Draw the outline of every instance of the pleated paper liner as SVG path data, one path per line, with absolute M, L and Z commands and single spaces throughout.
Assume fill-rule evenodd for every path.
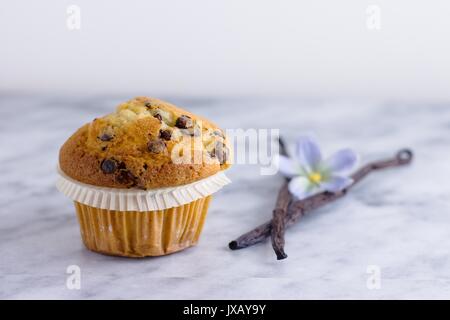
M 147 190 L 105 188 L 84 184 L 72 179 L 59 170 L 60 177 L 57 183 L 57 188 L 63 193 L 74 201 L 80 227 L 82 239 L 88 249 L 105 254 L 132 257 L 159 256 L 179 251 L 194 245 L 198 242 L 206 217 L 211 195 L 230 182 L 223 172 L 187 185 L 167 188 Z
M 100 209 L 74 202 L 80 226 L 81 235 L 84 243 L 88 249 L 105 254 L 132 257 L 159 256 L 176 252 L 197 244 L 205 221 L 211 196 L 208 196 L 181 206 L 163 210 L 143 212 Z

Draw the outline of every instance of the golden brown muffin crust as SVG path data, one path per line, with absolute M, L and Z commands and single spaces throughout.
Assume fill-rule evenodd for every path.
M 212 175 L 230 166 L 230 149 L 224 132 L 211 122 L 166 102 L 154 98 L 144 97 L 137 97 L 118 106 L 116 112 L 97 119 L 79 129 L 65 142 L 60 151 L 59 161 L 61 170 L 70 177 L 81 182 L 98 186 L 118 188 L 132 188 L 150 189 L 187 184 Z

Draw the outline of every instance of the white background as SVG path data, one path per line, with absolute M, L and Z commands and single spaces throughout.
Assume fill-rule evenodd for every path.
M 152 95 L 209 96 L 299 96 L 303 97 L 385 99 L 417 101 L 447 101 L 450 97 L 450 1 L 422 1 L 403 0 L 375 1 L 349 0 L 343 1 L 241 0 L 89 1 L 68 1 L 54 0 L 32 1 L 2 1 L 0 16 L 0 91 L 90 94 L 129 93 Z M 81 30 L 69 31 L 66 25 L 67 7 L 73 3 L 81 8 Z M 368 5 L 378 5 L 381 10 L 381 31 L 370 31 L 366 25 Z

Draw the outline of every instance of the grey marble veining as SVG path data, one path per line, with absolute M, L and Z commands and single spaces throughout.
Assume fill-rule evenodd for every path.
M 288 230 L 286 236 L 286 248 L 289 258 L 283 261 L 276 261 L 269 242 L 245 250 L 229 251 L 227 243 L 270 217 L 281 178 L 276 176 L 261 176 L 256 165 L 236 165 L 227 174 L 234 182 L 215 195 L 199 246 L 169 256 L 137 260 L 105 256 L 88 251 L 82 245 L 72 202 L 55 189 L 57 155 L 59 147 L 75 129 L 99 115 L 109 112 L 119 102 L 129 97 L 48 97 L 5 93 L 0 96 L 0 247 L 0 298 L 13 299 L 27 298 L 88 299 L 114 298 L 187 299 L 242 299 L 377 298 L 450 298 L 450 163 L 450 105 L 351 103 L 343 101 L 323 101 L 255 99 L 167 99 L 212 119 L 224 128 L 280 128 L 282 135 L 291 141 L 300 133 L 315 131 L 327 152 L 346 146 L 354 148 L 362 154 L 362 161 L 390 155 L 400 148 L 407 146 L 413 148 L 416 158 L 410 167 L 375 173 L 365 180 L 342 200 L 309 214 L 299 223 Z M 66 267 L 77 264 L 81 269 L 81 290 L 66 289 Z M 367 289 L 368 265 L 380 266 L 381 274 L 381 288 L 373 290 Z

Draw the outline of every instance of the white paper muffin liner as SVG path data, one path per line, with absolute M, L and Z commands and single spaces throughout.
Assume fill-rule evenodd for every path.
M 162 210 L 180 206 L 210 195 L 216 192 L 231 182 L 222 171 L 212 176 L 186 185 L 148 190 L 122 189 L 101 187 L 85 184 L 77 181 L 67 176 L 62 170 L 58 168 L 59 177 L 56 184 L 58 190 L 74 201 L 96 208 L 111 210 L 128 211 L 149 211 Z

